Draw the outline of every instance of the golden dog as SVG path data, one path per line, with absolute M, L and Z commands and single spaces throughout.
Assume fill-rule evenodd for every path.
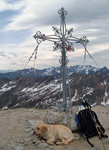
M 37 138 L 42 138 L 46 140 L 48 144 L 54 145 L 53 144 L 55 143 L 59 145 L 61 144 L 62 145 L 66 145 L 70 143 L 74 138 L 72 131 L 67 127 L 66 127 L 63 125 L 54 125 L 44 124 L 43 122 L 39 122 L 36 127 L 35 132 L 35 134 L 39 137 Z M 35 142 L 39 139 L 37 139 L 33 142 Z

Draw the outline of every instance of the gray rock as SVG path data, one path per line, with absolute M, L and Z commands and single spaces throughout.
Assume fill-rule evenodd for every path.
M 39 140 L 34 144 L 37 145 L 41 143 L 41 141 Z
M 103 139 L 102 140 L 104 144 L 108 144 L 109 142 L 109 141 L 106 137 L 106 140 L 105 138 Z
M 77 124 L 74 118 L 72 117 L 70 120 L 69 128 L 73 131 L 78 130 Z
M 12 143 L 8 143 L 8 144 L 3 145 L 5 144 L 1 145 L 0 146 L 0 150 L 16 150 L 15 147 L 16 146 Z
M 25 139 L 24 142 L 30 142 L 32 140 L 30 139 Z
M 63 121 L 64 114 L 59 112 L 54 112 L 50 110 L 46 113 L 46 115 L 44 119 L 44 123 L 51 124 L 62 124 L 62 119 Z
M 40 143 L 38 147 L 41 149 L 43 148 L 43 149 L 49 146 L 47 145 L 49 144 L 42 142 L 44 143 Z
M 24 131 L 29 133 L 30 132 L 33 130 L 30 128 L 25 128 Z
M 27 120 L 27 124 L 31 129 L 35 129 L 37 123 L 39 122 L 43 122 L 43 120 Z
M 41 142 L 45 143 L 45 140 L 41 140 Z
M 62 123 L 67 126 L 68 124 L 67 119 L 68 121 L 68 116 L 65 114 L 63 117 Z
M 53 146 L 51 146 L 46 143 L 44 142 L 46 141 L 42 142 L 36 145 L 38 146 L 37 149 L 40 150 L 53 150 Z
M 55 112 L 58 112 L 59 111 L 58 107 L 54 106 L 52 106 L 48 108 L 50 109 L 48 110 L 51 110 Z
M 16 148 L 16 150 L 24 150 L 24 146 L 23 148 L 24 145 L 23 144 L 19 144 Z
M 16 139 L 16 142 L 19 143 L 20 143 L 20 139 Z
M 7 146 L 6 148 L 6 146 L 2 146 L 1 148 L 0 146 L 1 149 L 0 150 L 15 150 L 15 148 L 11 146 Z
M 32 143 L 32 140 L 30 139 L 25 139 L 24 141 L 24 145 L 27 145 Z
M 17 138 L 16 140 L 16 144 L 17 143 L 23 144 L 25 142 L 21 139 Z
M 44 123 L 51 124 L 62 124 L 70 128 L 72 131 L 77 130 L 78 130 L 76 122 L 73 116 L 74 116 L 72 110 L 68 112 L 61 112 L 63 113 L 59 112 L 54 112 L 50 110 L 46 113 L 46 115 L 44 119 Z
M 34 131 L 32 131 L 28 133 L 30 136 L 34 134 Z

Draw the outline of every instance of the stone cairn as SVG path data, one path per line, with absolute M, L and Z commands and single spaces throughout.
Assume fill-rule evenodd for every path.
M 67 112 L 59 111 L 57 107 L 53 106 L 49 108 L 43 121 L 45 122 L 43 123 L 50 124 L 59 124 L 64 125 L 68 127 L 73 131 L 78 130 L 77 125 L 75 121 L 75 114 L 77 107 L 75 107 L 72 109 L 71 109 L 68 111 Z

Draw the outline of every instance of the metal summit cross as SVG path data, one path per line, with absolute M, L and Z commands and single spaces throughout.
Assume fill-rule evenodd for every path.
M 67 14 L 68 14 L 66 10 L 62 7 L 58 12 L 60 16 L 61 20 L 60 28 L 58 30 L 58 28 L 53 26 L 54 35 L 48 35 L 42 34 L 39 30 L 34 36 L 34 37 L 36 40 L 37 44 L 36 48 L 32 54 L 29 60 L 33 57 L 34 54 L 34 56 L 35 60 L 37 56 L 37 52 L 39 44 L 43 41 L 50 41 L 54 43 L 54 50 L 60 49 L 62 54 L 61 60 L 60 60 L 62 72 L 62 82 L 63 98 L 63 102 L 62 106 L 61 106 L 64 111 L 66 111 L 67 107 L 67 96 L 66 79 L 66 69 L 68 61 L 67 57 L 66 56 L 67 51 L 74 51 L 73 43 L 74 45 L 74 43 L 78 43 L 82 44 L 85 49 L 85 53 L 88 52 L 86 48 L 87 43 L 89 42 L 86 36 L 84 36 L 81 38 L 77 38 L 73 36 L 72 37 L 73 28 L 72 28 L 68 30 L 66 28 L 66 24 L 65 19 Z

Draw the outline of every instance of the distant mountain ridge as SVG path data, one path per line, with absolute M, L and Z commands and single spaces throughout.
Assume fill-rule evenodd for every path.
M 14 70 L 0 70 L 0 73 L 3 73 L 14 72 Z
M 4 72 L 2 69 L 2 73 L 0 70 L 0 77 L 3 78 L 7 78 L 12 80 L 12 79 L 24 77 L 33 77 L 38 78 L 48 76 L 59 77 L 60 73 L 60 69 L 61 71 L 60 67 L 51 67 L 53 68 L 41 69 L 42 70 L 32 68 L 28 69 L 26 69 L 14 71 L 9 72 L 9 69 L 8 72 Z M 95 67 L 93 67 L 90 65 L 85 66 L 77 65 L 75 66 L 70 66 L 68 69 L 69 74 L 75 73 L 78 74 L 94 74 L 98 75 L 102 74 L 109 75 L 109 69 L 108 69 L 105 67 L 99 69 Z

